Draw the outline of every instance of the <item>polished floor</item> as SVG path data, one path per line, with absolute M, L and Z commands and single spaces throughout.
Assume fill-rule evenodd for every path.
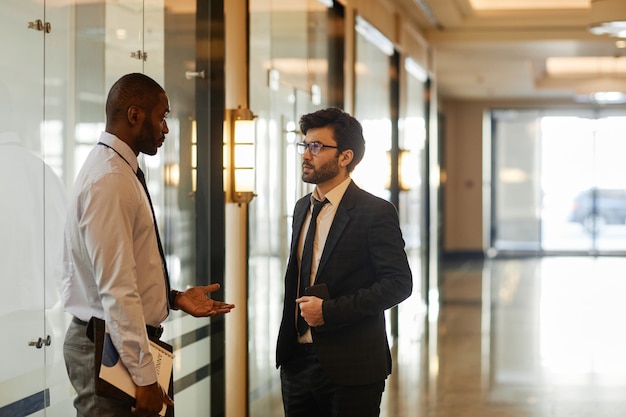
M 546 257 L 532 258 L 444 262 L 441 269 L 441 289 L 439 309 L 429 312 L 423 336 L 418 343 L 405 343 L 401 335 L 396 346 L 396 371 L 389 381 L 381 415 L 387 417 L 609 417 L 626 415 L 626 331 L 624 323 L 626 316 L 626 259 L 615 257 Z
M 412 322 L 400 321 L 400 335 L 393 345 L 394 371 L 388 381 L 382 404 L 381 417 L 626 417 L 626 257 L 531 257 L 513 259 L 459 260 L 442 262 L 438 302 L 432 302 L 429 311 L 415 316 Z M 279 417 L 284 414 L 277 406 L 270 416 Z M 276 390 L 267 393 L 278 406 Z

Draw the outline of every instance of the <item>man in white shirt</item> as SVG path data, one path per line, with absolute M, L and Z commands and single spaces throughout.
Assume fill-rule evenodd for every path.
M 168 96 L 157 82 L 141 73 L 124 75 L 111 87 L 106 104 L 106 131 L 101 134 L 99 142 L 90 153 L 77 177 L 69 208 L 65 233 L 64 272 L 62 282 L 62 297 L 65 310 L 74 316 L 66 335 L 64 354 L 69 377 L 78 394 L 74 403 L 79 416 L 154 416 L 160 412 L 164 404 L 173 405 L 172 401 L 158 384 L 155 364 L 149 350 L 148 336 L 157 336 L 170 309 L 180 309 L 199 318 L 227 313 L 235 306 L 207 298 L 207 293 L 218 290 L 219 284 L 195 287 L 180 292 L 170 289 L 162 248 L 149 196 L 142 182 L 143 173 L 139 168 L 137 158 L 139 153 L 154 155 L 163 143 L 168 132 L 166 117 L 170 110 Z M 137 387 L 135 408 L 95 394 L 94 382 L 93 344 L 86 336 L 86 324 L 92 316 L 105 320 L 114 345 Z

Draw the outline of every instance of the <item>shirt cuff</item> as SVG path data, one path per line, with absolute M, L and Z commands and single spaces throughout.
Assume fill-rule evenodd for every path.
M 178 309 L 175 305 L 175 300 L 178 295 L 182 293 L 183 292 L 175 290 L 171 289 L 169 293 L 168 304 L 170 309 L 173 310 L 178 310 Z

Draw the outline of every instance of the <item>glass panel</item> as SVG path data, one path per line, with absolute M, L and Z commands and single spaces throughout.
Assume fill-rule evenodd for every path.
M 362 188 L 374 194 L 386 199 L 390 198 L 389 184 L 390 170 L 388 153 L 391 149 L 390 80 L 389 74 L 390 62 L 388 54 L 382 50 L 380 46 L 371 42 L 377 37 L 367 37 L 360 31 L 356 36 L 355 93 L 355 117 L 361 122 L 366 143 L 366 150 L 363 160 L 355 169 L 352 175 L 355 182 Z M 370 27 L 371 32 L 376 30 Z
M 493 210 L 495 234 L 493 244 L 497 250 L 540 250 L 540 219 L 539 214 L 540 200 L 540 170 L 538 154 L 541 151 L 537 119 L 538 113 L 534 111 L 497 111 L 493 113 L 494 131 L 494 195 Z
M 168 94 L 171 111 L 167 117 L 169 132 L 163 145 L 155 156 L 144 156 L 143 160 L 162 238 L 172 288 L 183 290 L 206 278 L 196 276 L 196 212 L 195 191 L 196 143 L 207 138 L 197 138 L 197 121 L 209 116 L 196 113 L 196 79 L 188 73 L 199 72 L 204 68 L 196 68 L 196 0 L 144 0 L 144 17 L 143 48 L 147 54 L 143 67 L 144 72 L 162 84 Z M 177 389 L 175 397 L 177 415 L 205 415 L 211 408 L 211 376 L 201 376 L 211 365 L 211 349 L 208 334 L 209 319 L 197 319 L 178 311 L 171 311 L 165 325 L 164 338 L 174 345 L 175 352 L 174 378 Z M 196 335 L 188 340 L 179 337 L 185 334 Z
M 66 142 L 73 139 L 74 113 L 74 103 L 71 94 L 74 89 L 72 73 L 75 63 L 71 46 L 76 34 L 73 23 L 74 6 L 61 1 L 46 1 L 46 20 L 50 25 L 50 34 L 45 36 L 45 71 L 44 94 L 45 118 L 42 129 L 43 135 L 42 153 L 45 161 L 50 168 L 45 171 L 44 209 L 45 213 L 45 309 L 46 321 L 45 338 L 50 337 L 50 345 L 45 348 L 46 368 L 46 385 L 48 396 L 46 415 L 59 417 L 73 414 L 73 390 L 67 376 L 63 354 L 63 344 L 70 317 L 63 309 L 58 292 L 58 281 L 63 269 L 63 232 L 65 220 L 68 184 L 68 164 L 66 164 Z
M 578 195 L 592 186 L 594 175 L 594 121 L 590 112 L 569 112 L 561 111 L 544 113 L 540 120 L 541 130 L 541 180 L 543 197 L 540 206 L 542 225 L 542 248 L 548 251 L 588 251 L 592 249 L 593 243 L 590 234 L 585 232 L 583 225 L 587 220 L 572 211 Z
M 250 1 L 250 108 L 258 115 L 256 145 L 256 196 L 249 207 L 250 230 L 249 281 L 249 395 L 251 416 L 281 415 L 282 411 L 279 376 L 275 368 L 275 345 L 282 312 L 284 270 L 287 260 L 291 235 L 291 216 L 296 200 L 311 189 L 301 181 L 300 155 L 296 154 L 295 143 L 301 140 L 298 123 L 300 116 L 328 103 L 328 9 L 316 0 L 281 2 L 265 0 Z
M 248 341 L 249 409 L 252 417 L 280 414 L 282 407 L 279 378 L 275 368 L 275 355 L 276 337 L 282 311 L 282 302 L 284 267 L 286 263 L 287 209 L 284 201 L 288 197 L 285 184 L 293 181 L 293 175 L 283 163 L 286 151 L 285 136 L 293 137 L 294 123 L 293 101 L 288 102 L 293 90 L 280 82 L 281 71 L 273 67 L 272 55 L 288 56 L 289 48 L 282 46 L 276 33 L 277 20 L 284 22 L 287 18 L 286 14 L 273 9 L 273 2 L 269 0 L 250 0 L 250 108 L 258 115 L 256 141 L 256 196 L 249 206 L 249 251 L 248 314 L 249 326 Z M 301 11 L 291 11 L 289 19 L 302 23 L 304 18 Z M 303 38 L 301 34 L 293 33 L 294 40 Z M 304 28 L 294 23 L 294 30 Z M 276 51 L 285 49 L 280 54 Z M 271 88 L 268 82 L 271 78 Z
M 595 169 L 594 184 L 596 188 L 595 199 L 595 220 L 591 225 L 595 233 L 597 250 L 602 252 L 615 251 L 624 252 L 626 248 L 626 164 L 624 164 L 624 155 L 626 155 L 626 143 L 622 133 L 626 131 L 626 118 L 622 115 L 614 115 L 599 113 L 602 117 L 597 120 L 595 136 L 595 149 L 593 165 Z
M 414 285 L 410 299 L 398 305 L 399 323 L 401 338 L 411 344 L 417 342 L 423 330 L 416 323 L 423 323 L 422 316 L 425 305 L 425 281 L 426 246 L 422 242 L 423 231 L 425 226 L 424 189 L 425 158 L 427 154 L 425 149 L 426 137 L 424 90 L 424 84 L 404 69 L 404 83 L 401 93 L 405 105 L 401 111 L 402 117 L 399 122 L 399 145 L 401 152 L 399 164 L 400 181 L 399 208 L 400 223 L 405 243 L 405 247 L 413 275 Z
M 24 415 L 43 409 L 47 396 L 44 390 L 44 365 L 45 349 L 27 345 L 29 341 L 43 339 L 45 335 L 44 320 L 44 304 L 47 294 L 51 305 L 56 293 L 46 294 L 44 284 L 45 274 L 53 275 L 52 271 L 47 271 L 44 259 L 46 246 L 45 241 L 44 199 L 47 174 L 50 169 L 43 161 L 42 137 L 43 117 L 42 95 L 44 74 L 44 31 L 27 28 L 29 22 L 44 21 L 44 11 L 41 2 L 27 0 L 4 4 L 0 20 L 0 48 L 2 55 L 0 66 L 0 192 L 2 196 L 0 200 L 0 277 L 3 289 L 0 299 L 0 332 L 3 336 L 0 352 L 0 415 Z
M 496 134 L 494 143 L 496 176 L 495 201 L 495 247 L 500 250 L 522 250 L 560 252 L 611 253 L 624 252 L 626 236 L 626 171 L 620 158 L 626 150 L 620 135 L 626 125 L 626 119 L 616 111 L 568 110 L 519 111 L 495 111 L 494 116 Z
M 109 87 L 121 75 L 131 72 L 145 72 L 164 85 L 170 95 L 172 111 L 168 124 L 170 129 L 167 140 L 157 156 L 140 160 L 146 169 L 171 272 L 173 287 L 182 288 L 195 283 L 194 211 L 191 143 L 195 140 L 195 82 L 184 77 L 195 58 L 195 28 L 195 0 L 145 0 L 80 2 L 56 0 L 45 1 L 45 13 L 42 2 L 29 1 L 12 2 L 4 8 L 0 23 L 0 48 L 5 58 L 0 66 L 0 80 L 11 80 L 10 84 L 0 82 L 0 154 L 1 164 L 0 187 L 3 197 L 0 209 L 0 233 L 4 238 L 0 244 L 0 277 L 11 279 L 0 305 L 0 332 L 12 336 L 0 348 L 0 355 L 17 359 L 0 363 L 0 415 L 39 415 L 66 416 L 73 413 L 73 392 L 67 379 L 62 353 L 63 340 L 69 316 L 61 310 L 56 284 L 61 268 L 62 232 L 66 206 L 66 195 L 88 152 L 92 149 L 104 127 L 104 104 Z M 192 382 L 177 401 L 177 412 L 196 416 L 208 408 L 211 399 Z M 182 377 L 208 365 L 206 339 L 196 355 L 190 353 L 177 362 L 177 376 Z M 172 337 L 183 332 L 180 315 L 172 314 L 166 336 Z M 44 340 L 50 335 L 50 346 L 40 349 L 26 347 L 29 340 Z M 183 331 L 208 325 L 208 320 L 197 320 Z M 50 24 L 50 36 L 44 34 L 46 26 Z M 27 29 L 27 22 L 33 22 L 33 29 Z

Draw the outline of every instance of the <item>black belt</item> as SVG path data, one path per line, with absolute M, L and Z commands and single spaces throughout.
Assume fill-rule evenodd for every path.
M 146 325 L 146 330 L 149 337 L 150 338 L 159 339 L 163 333 L 164 330 L 162 326 L 154 327 L 155 326 Z M 81 320 L 74 316 L 72 319 L 72 322 L 78 325 L 85 326 L 89 325 L 88 324 L 87 322 Z

